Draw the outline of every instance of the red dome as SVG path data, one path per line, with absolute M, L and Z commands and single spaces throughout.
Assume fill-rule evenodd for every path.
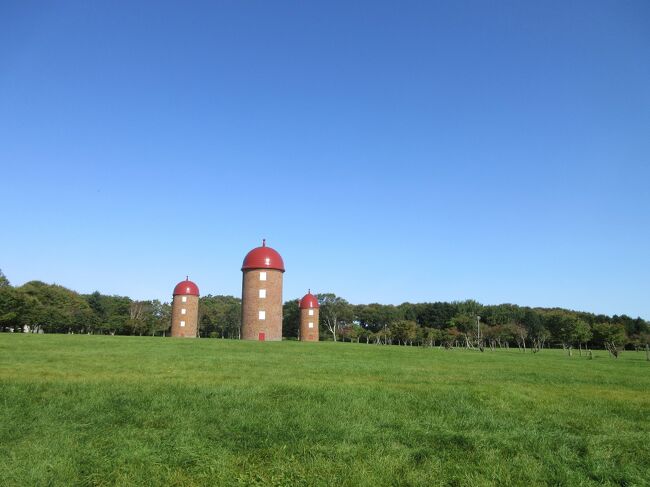
M 190 295 L 199 296 L 199 290 L 197 285 L 193 282 L 186 278 L 186 280 L 179 282 L 175 287 L 173 293 L 174 296 L 179 295 Z
M 300 309 L 319 308 L 319 304 L 317 298 L 310 292 L 308 292 L 300 301 L 299 305 Z
M 259 269 L 275 269 L 284 272 L 285 270 L 283 260 L 279 253 L 265 244 L 265 240 L 263 240 L 262 246 L 255 248 L 248 253 L 243 261 L 242 270 Z

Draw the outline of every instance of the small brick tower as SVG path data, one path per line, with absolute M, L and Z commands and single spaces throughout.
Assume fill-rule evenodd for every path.
M 199 290 L 196 284 L 186 277 L 186 280 L 178 283 L 174 288 L 172 306 L 172 318 L 171 337 L 182 337 L 193 338 L 197 337 L 198 327 Z
M 299 304 L 300 312 L 300 341 L 319 341 L 319 304 L 317 299 L 310 291 L 301 299 Z
M 242 311 L 241 340 L 278 341 L 282 340 L 282 296 L 283 274 L 285 270 L 282 258 L 278 252 L 267 246 L 264 239 L 261 247 L 254 248 L 246 255 L 241 269 L 243 273 L 242 290 Z

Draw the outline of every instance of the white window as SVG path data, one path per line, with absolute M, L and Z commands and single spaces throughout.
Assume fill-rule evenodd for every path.
M 181 309 L 181 314 L 184 315 L 186 314 L 186 309 L 184 308 Z
M 309 322 L 308 325 L 308 327 L 311 328 L 309 329 L 314 328 L 314 324 L 313 322 Z
M 265 259 L 265 265 L 268 265 L 266 266 L 270 265 L 270 259 L 271 258 L 267 257 Z
M 309 316 L 313 316 L 314 315 L 314 311 L 313 309 L 309 309 L 308 314 Z
M 266 281 L 267 279 L 267 273 L 265 271 L 261 271 L 260 274 L 260 281 Z
M 266 298 L 266 289 L 260 289 L 259 292 L 259 298 Z
M 259 312 L 259 320 L 265 320 L 265 311 L 261 310 Z
M 182 296 L 182 301 L 183 303 L 187 302 L 187 296 Z
M 180 321 L 180 327 L 185 327 L 185 321 Z

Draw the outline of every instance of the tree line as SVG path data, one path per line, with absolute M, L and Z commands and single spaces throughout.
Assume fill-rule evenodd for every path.
M 575 349 L 580 353 L 592 348 L 605 348 L 615 356 L 624 348 L 643 349 L 650 345 L 650 324 L 645 320 L 624 315 L 607 316 L 558 308 L 532 308 L 511 304 L 483 305 L 473 300 L 457 302 L 403 303 L 399 305 L 388 305 L 376 303 L 355 305 L 332 293 L 317 294 L 320 305 L 320 335 L 323 340 L 347 341 L 388 345 L 407 345 L 475 348 L 479 350 L 515 347 L 536 352 L 546 347 L 563 347 L 570 355 Z M 100 293 L 80 294 L 62 286 L 35 281 L 14 288 L 0 270 L 0 332 L 72 333 L 164 336 L 169 333 L 171 322 L 171 304 L 157 300 L 134 300 L 125 296 L 105 295 Z M 199 299 L 199 333 L 201 337 L 220 338 L 238 338 L 241 321 L 241 299 L 233 296 L 207 295 Z M 299 337 L 299 307 L 296 299 L 283 303 L 283 336 L 289 339 Z
M 405 303 L 396 306 L 376 303 L 355 305 L 333 294 L 317 294 L 320 308 L 320 332 L 322 337 L 336 340 L 383 344 L 478 348 L 476 349 L 517 347 L 524 351 L 529 350 L 534 353 L 546 347 L 562 347 L 571 355 L 575 349 L 581 354 L 589 348 L 607 349 L 614 357 L 625 347 L 636 349 L 647 348 L 650 343 L 650 323 L 640 318 L 634 319 L 626 315 L 614 316 L 601 315 L 558 308 L 534 308 L 519 306 L 513 304 L 483 305 L 473 300 L 458 302 Z M 299 313 L 298 302 L 284 303 L 284 337 L 295 337 L 298 333 L 297 325 Z

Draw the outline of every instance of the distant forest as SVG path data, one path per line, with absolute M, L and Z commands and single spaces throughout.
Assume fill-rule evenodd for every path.
M 456 302 L 404 303 L 399 305 L 369 304 L 352 304 L 343 298 L 330 293 L 317 294 L 320 305 L 320 339 L 380 344 L 481 348 L 514 347 L 535 352 L 547 347 L 562 347 L 570 353 L 573 349 L 607 348 L 615 357 L 621 349 L 646 349 L 650 343 L 650 324 L 645 320 L 624 315 L 608 316 L 556 308 L 531 308 L 512 304 L 484 305 L 472 300 Z M 81 294 L 58 285 L 32 281 L 15 288 L 0 270 L 0 331 L 7 332 L 105 334 L 163 336 L 169 333 L 171 321 L 171 305 L 157 300 L 140 301 L 124 296 L 112 296 L 99 293 Z M 209 295 L 200 298 L 199 313 L 199 335 L 208 338 L 238 338 L 241 318 L 241 299 L 233 296 Z M 284 302 L 283 323 L 283 336 L 289 339 L 298 337 L 299 323 L 298 299 Z

